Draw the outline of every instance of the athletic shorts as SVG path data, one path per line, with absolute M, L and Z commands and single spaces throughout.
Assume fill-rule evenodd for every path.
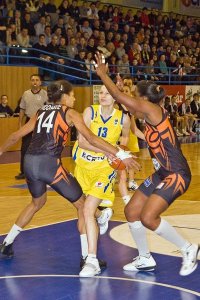
M 63 168 L 61 160 L 57 158 L 45 154 L 40 155 L 36 155 L 26 154 L 24 161 L 24 169 L 25 175 L 30 193 L 31 193 L 32 197 L 37 198 L 42 196 L 46 191 L 46 186 L 47 184 L 52 187 L 55 191 L 65 198 L 71 202 L 75 202 L 81 197 L 83 193 L 80 185 L 77 180 L 73 176 L 73 175 L 69 173 Z
M 152 194 L 154 194 L 158 195 L 164 199 L 169 205 L 177 198 L 186 192 L 190 184 L 191 178 L 191 174 L 189 173 L 182 174 L 178 173 L 172 173 L 165 177 L 164 178 L 160 176 L 158 172 L 155 172 L 149 177 L 140 185 L 139 190 L 148 197 Z
M 75 169 L 74 174 L 76 178 L 80 184 L 85 195 L 90 195 L 103 200 L 100 205 L 104 207 L 104 206 L 108 207 L 112 207 L 114 202 L 115 194 L 113 189 L 114 187 L 115 181 L 117 174 L 115 170 L 109 167 L 95 170 L 89 170 L 76 165 Z

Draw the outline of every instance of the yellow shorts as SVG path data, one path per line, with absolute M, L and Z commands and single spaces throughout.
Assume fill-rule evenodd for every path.
M 74 173 L 74 175 L 78 181 L 82 188 L 83 192 L 86 196 L 89 195 L 93 196 L 99 199 L 102 199 L 100 206 L 105 207 L 112 207 L 113 205 L 114 200 L 115 196 L 114 190 L 113 190 L 117 173 L 115 170 L 109 167 L 95 170 L 89 170 L 76 165 Z

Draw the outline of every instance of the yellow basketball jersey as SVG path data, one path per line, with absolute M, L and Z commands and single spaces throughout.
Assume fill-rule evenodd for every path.
M 112 115 L 106 120 L 104 120 L 101 114 L 101 105 L 91 105 L 91 111 L 92 115 L 91 118 L 90 130 L 97 136 L 102 138 L 109 143 L 115 146 L 119 140 L 121 134 L 123 123 L 123 112 L 116 109 L 114 109 Z M 86 150 L 83 149 L 78 146 L 78 142 L 77 140 L 73 148 L 72 155 L 77 165 L 87 169 L 93 169 L 94 171 L 99 168 L 104 168 L 109 166 L 106 156 L 104 154 Z
M 130 151 L 134 153 L 135 152 L 139 152 L 139 148 L 138 139 L 136 136 L 136 135 L 133 134 L 131 130 L 130 129 L 129 139 L 129 143 L 128 141 L 127 147 L 128 147 Z

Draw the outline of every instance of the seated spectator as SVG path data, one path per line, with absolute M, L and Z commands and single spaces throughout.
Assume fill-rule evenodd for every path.
M 73 73 L 74 75 L 83 79 L 87 79 L 87 71 L 86 73 L 87 69 L 86 67 L 85 60 L 86 52 L 84 50 L 80 50 L 78 54 L 75 57 L 76 61 L 73 62 L 73 67 L 76 68 L 77 68 L 77 70 L 73 70 Z M 79 83 L 83 83 L 84 81 L 83 82 L 81 79 L 75 82 Z
M 192 112 L 190 102 L 190 98 L 187 98 L 185 102 L 180 105 L 178 109 L 179 113 L 179 115 L 184 117 L 185 119 L 186 127 L 187 125 L 186 131 L 190 133 L 188 134 L 195 135 L 193 129 L 195 126 L 195 124 L 197 121 L 196 117 L 192 114 Z
M 99 19 L 98 12 L 98 10 L 95 5 L 95 2 L 92 2 L 90 5 L 90 6 L 87 13 L 88 19 L 92 20 Z
M 16 10 L 14 14 L 14 17 L 10 19 L 9 23 L 11 24 L 15 24 L 16 28 L 16 35 L 20 33 L 21 31 L 21 26 L 22 28 L 21 23 L 21 12 L 18 10 Z
M 80 10 L 79 12 L 78 2 L 77 0 L 73 0 L 70 6 L 69 7 L 69 15 L 73 18 L 75 18 L 73 19 L 77 21 L 79 20 Z
M 67 46 L 67 50 L 68 56 L 72 59 L 74 59 L 76 55 L 78 55 L 77 43 L 75 38 L 73 36 L 70 40 L 70 44 Z
M 97 49 L 99 51 L 103 54 L 105 58 L 107 58 L 111 56 L 111 52 L 109 52 L 107 48 L 105 46 L 105 39 L 101 38 L 99 41 L 99 43 Z
M 39 20 L 39 22 L 34 25 L 35 32 L 37 37 L 39 37 L 40 34 L 44 34 L 45 26 L 46 26 L 45 23 L 45 17 L 43 16 L 41 16 Z
M 80 18 L 87 18 L 88 16 L 88 9 L 89 11 L 88 5 L 88 1 L 83 1 L 81 6 L 79 6 L 80 16 Z
M 172 115 L 174 120 L 174 126 L 177 136 L 181 136 L 183 135 L 187 136 L 189 135 L 187 131 L 186 130 L 187 127 L 186 120 L 184 117 L 179 114 L 177 100 L 177 95 L 173 95 L 171 98 L 172 111 Z
M 118 59 L 121 60 L 123 55 L 127 54 L 126 53 L 124 47 L 124 42 L 120 41 L 119 46 L 116 50 L 115 52 Z
M 191 111 L 194 116 L 200 118 L 200 108 L 199 95 L 198 93 L 194 93 L 193 96 L 193 100 L 192 100 L 190 105 L 191 107 Z
M 161 55 L 160 57 L 159 64 L 159 73 L 162 75 L 160 76 L 163 81 L 166 81 L 167 80 L 168 70 L 167 65 L 165 59 L 165 55 Z
M 145 6 L 142 10 L 141 17 L 141 22 L 143 27 L 150 27 L 150 23 L 148 14 L 147 13 L 148 11 L 146 7 Z
M 120 43 L 121 37 L 120 33 L 114 33 L 114 36 L 113 43 L 116 49 L 117 48 L 118 48 Z
M 150 55 L 148 49 L 148 44 L 144 43 L 142 51 L 139 53 L 141 54 L 141 58 L 142 64 L 146 65 L 148 64 L 150 59 Z
M 53 28 L 52 32 L 53 32 L 54 34 L 58 27 L 59 28 L 61 29 L 61 35 L 63 36 L 65 34 L 65 30 L 64 21 L 63 17 L 59 17 L 57 23 Z
M 99 78 L 96 74 L 95 67 L 95 63 L 93 59 L 93 53 L 91 52 L 87 52 L 86 56 L 85 61 L 86 70 L 88 70 L 87 74 L 87 78 L 90 79 L 90 74 L 92 79 L 93 80 L 99 80 Z
M 57 54 L 58 56 L 59 52 L 58 41 L 58 37 L 54 35 L 52 35 L 51 41 L 47 46 L 46 51 L 50 53 L 51 54 Z M 56 59 L 50 55 L 50 60 L 57 60 L 57 57 Z
M 20 47 L 24 47 L 26 48 L 31 47 L 30 42 L 30 38 L 28 34 L 28 29 L 24 28 L 23 28 L 21 32 L 21 34 L 20 32 L 17 36 L 17 43 Z
M 108 6 L 107 5 L 103 5 L 103 8 L 100 10 L 99 10 L 98 14 L 100 22 L 102 22 L 107 21 L 109 17 L 108 12 Z
M 115 47 L 113 43 L 112 42 L 108 42 L 106 46 L 107 50 L 112 54 L 110 55 L 114 54 L 115 50 Z
M 88 52 L 92 52 L 93 54 L 93 56 L 96 51 L 95 41 L 94 38 L 91 37 L 88 41 L 86 48 Z
M 46 9 L 46 5 L 44 1 L 45 0 L 38 0 L 37 3 L 37 11 L 40 16 L 44 16 L 45 14 Z
M 109 58 L 108 60 L 109 72 L 110 75 L 113 80 L 115 78 L 117 73 L 118 73 L 117 66 L 117 59 L 116 55 L 112 54 Z
M 14 24 L 10 24 L 7 29 L 6 34 L 6 45 L 8 46 L 12 46 L 17 44 L 16 29 L 16 25 Z
M 111 22 L 107 21 L 106 20 L 103 24 L 103 29 L 105 33 L 112 32 L 111 29 Z
M 8 103 L 8 99 L 7 95 L 2 95 L 1 98 L 0 109 L 0 113 L 3 114 L 5 113 L 6 116 L 12 116 L 13 114 L 13 110 L 9 107 Z
M 34 43 L 33 48 L 39 50 L 43 51 L 47 51 L 47 48 L 45 40 L 45 36 L 46 35 L 42 34 L 40 35 L 39 36 L 39 40 L 35 45 Z M 38 51 L 34 51 L 34 54 L 36 57 L 45 58 L 46 56 L 47 55 Z
M 45 11 L 47 14 L 52 13 L 56 13 L 57 11 L 56 4 L 55 6 L 55 1 L 53 0 L 49 0 L 45 7 Z
M 22 21 L 22 28 L 24 28 L 28 29 L 28 32 L 29 36 L 33 37 L 34 35 L 35 37 L 36 32 L 35 34 L 35 30 L 33 22 L 31 20 L 31 14 L 27 12 L 26 14 L 25 12 L 24 19 Z
M 112 31 L 108 31 L 106 35 L 106 42 L 108 43 L 109 42 L 113 42 L 113 38 L 114 36 Z
M 60 16 L 68 16 L 69 14 L 69 1 L 67 0 L 63 0 L 58 8 L 58 12 Z
M 113 17 L 112 21 L 116 23 L 120 23 L 120 22 L 119 8 L 118 7 L 114 7 L 113 13 Z
M 87 52 L 86 45 L 87 47 L 87 43 L 85 38 L 83 37 L 82 36 L 79 40 L 78 44 L 77 45 L 78 52 L 80 52 L 80 50 L 85 50 L 83 51 Z
M 123 55 L 121 60 L 118 60 L 117 65 L 117 69 L 118 73 L 122 74 L 123 75 L 130 75 L 130 67 L 129 63 L 128 56 L 129 55 L 125 54 Z
M 44 31 L 45 41 L 46 46 L 47 45 L 51 42 L 52 36 L 51 31 L 51 27 L 47 25 L 47 27 L 46 25 Z
M 129 61 L 131 65 L 133 64 L 133 60 L 135 60 L 136 55 L 139 55 L 140 56 L 140 60 L 141 62 L 141 57 L 138 43 L 134 42 L 131 48 L 128 53 L 129 59 Z
M 154 68 L 154 61 L 152 58 L 147 65 L 146 69 L 145 67 L 145 72 L 147 76 L 147 80 L 149 80 L 156 81 L 160 79 L 157 77 L 155 72 L 156 72 Z
M 88 33 L 89 37 L 89 39 L 92 35 L 92 33 L 93 33 L 88 20 L 84 20 L 83 23 L 83 24 L 80 29 L 80 30 L 83 35 L 86 31 Z

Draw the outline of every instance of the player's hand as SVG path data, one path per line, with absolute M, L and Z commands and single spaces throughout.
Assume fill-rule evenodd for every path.
M 142 170 L 141 169 L 141 165 L 134 159 L 133 158 L 132 156 L 131 158 L 127 158 L 123 160 L 123 162 L 127 168 L 128 169 L 134 169 L 138 171 Z
M 123 91 L 124 84 L 123 80 L 120 75 L 119 72 L 116 77 L 117 81 L 116 85 L 120 91 Z
M 105 153 L 106 157 L 111 161 L 112 161 L 117 158 L 116 157 L 116 156 L 112 154 L 108 153 Z
M 106 74 L 108 71 L 108 64 L 105 64 L 105 59 L 104 55 L 103 55 L 98 52 L 97 53 L 96 55 L 95 53 L 96 64 L 95 62 L 95 67 L 97 75 L 100 76 L 103 74 Z

